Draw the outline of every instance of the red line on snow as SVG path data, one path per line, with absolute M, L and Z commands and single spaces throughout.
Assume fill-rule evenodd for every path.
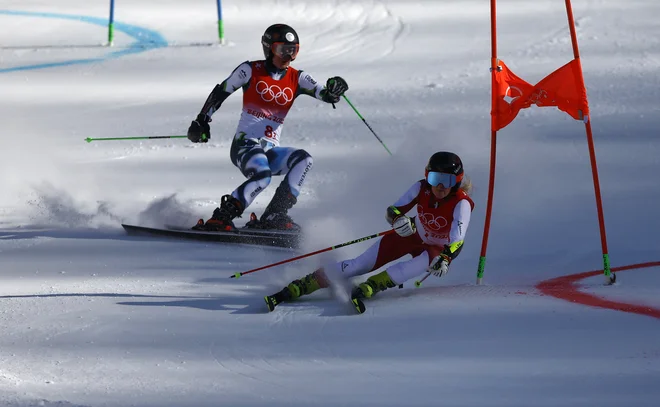
M 576 283 L 585 278 L 596 276 L 603 273 L 602 269 L 570 275 L 563 276 L 543 281 L 537 284 L 536 288 L 544 294 L 560 299 L 589 306 L 609 309 L 649 316 L 660 319 L 660 309 L 644 305 L 640 305 L 608 300 L 595 295 L 579 291 L 579 287 Z M 626 270 L 656 267 L 660 266 L 660 262 L 648 262 L 612 268 L 612 272 L 617 272 Z

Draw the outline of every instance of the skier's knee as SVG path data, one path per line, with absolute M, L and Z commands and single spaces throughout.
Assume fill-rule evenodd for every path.
M 255 191 L 261 191 L 268 187 L 271 182 L 272 178 L 272 174 L 271 170 L 265 170 L 257 173 L 248 178 L 253 182 L 257 185 L 256 186 Z
M 289 169 L 293 169 L 293 168 L 303 162 L 308 171 L 313 165 L 313 158 L 306 150 L 300 149 L 295 151 L 291 155 L 288 160 L 287 165 Z
M 313 158 L 304 150 L 297 150 L 288 158 L 287 167 L 289 168 L 287 176 L 283 182 L 288 183 L 289 188 L 294 196 L 298 196 L 300 188 L 301 188 L 307 176 L 313 165 Z

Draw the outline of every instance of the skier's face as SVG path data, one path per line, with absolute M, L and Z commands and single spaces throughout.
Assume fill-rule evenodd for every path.
M 297 55 L 299 48 L 299 44 L 288 44 L 281 42 L 277 42 L 272 45 L 271 49 L 273 56 L 273 64 L 279 69 L 284 69 L 288 67 L 291 61 L 295 59 Z
M 293 44 L 280 42 L 276 42 L 272 45 L 271 49 L 274 55 L 280 56 L 285 60 L 287 56 L 291 60 L 295 59 L 297 55 L 299 50 L 299 44 Z
M 439 184 L 436 186 L 432 186 L 432 191 L 434 195 L 438 200 L 443 199 L 448 196 L 451 191 L 451 188 L 446 188 L 442 185 L 444 184 Z
M 432 191 L 434 195 L 438 199 L 443 199 L 451 193 L 451 188 L 457 184 L 457 180 L 455 174 L 446 173 L 435 171 L 426 171 L 426 178 L 429 185 L 431 185 Z
M 291 58 L 286 56 L 284 58 L 277 55 L 273 55 L 272 61 L 274 66 L 278 68 L 279 69 L 283 69 L 287 68 L 290 64 L 291 62 Z

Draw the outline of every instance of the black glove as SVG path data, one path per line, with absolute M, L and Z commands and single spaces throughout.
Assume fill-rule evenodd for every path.
M 211 121 L 206 114 L 202 114 L 200 113 L 194 121 L 192 121 L 187 134 L 188 139 L 194 143 L 200 143 L 198 142 L 206 143 L 210 138 L 210 129 L 209 122 Z
M 323 101 L 330 103 L 338 103 L 342 95 L 348 90 L 348 86 L 346 82 L 343 78 L 337 76 L 328 79 L 326 83 L 326 87 L 322 96 Z

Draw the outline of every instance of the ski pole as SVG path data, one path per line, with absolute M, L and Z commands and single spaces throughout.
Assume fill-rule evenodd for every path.
M 345 95 L 342 95 L 342 96 L 355 112 L 358 116 L 377 139 L 383 146 L 390 155 L 392 155 L 391 151 L 388 148 L 375 132 L 360 113 L 358 111 L 350 101 Z
M 420 280 L 415 281 L 415 287 L 419 288 L 420 287 L 421 287 L 423 281 L 428 278 L 431 274 L 430 272 L 427 272 L 427 275 L 426 275 Z
M 308 257 L 318 254 L 365 241 L 370 239 L 389 234 L 394 232 L 394 229 L 382 232 L 350 241 L 333 246 L 313 252 L 292 258 L 268 265 L 264 266 L 254 269 L 242 272 L 237 272 L 230 276 L 230 278 L 237 278 L 250 273 L 269 268 L 294 261 Z
M 161 136 L 139 137 L 122 137 L 100 138 L 91 138 L 89 137 L 84 140 L 89 143 L 93 141 L 99 141 L 122 140 L 129 140 L 152 139 L 159 139 L 182 138 L 187 138 L 187 135 L 174 135 L 172 136 Z

